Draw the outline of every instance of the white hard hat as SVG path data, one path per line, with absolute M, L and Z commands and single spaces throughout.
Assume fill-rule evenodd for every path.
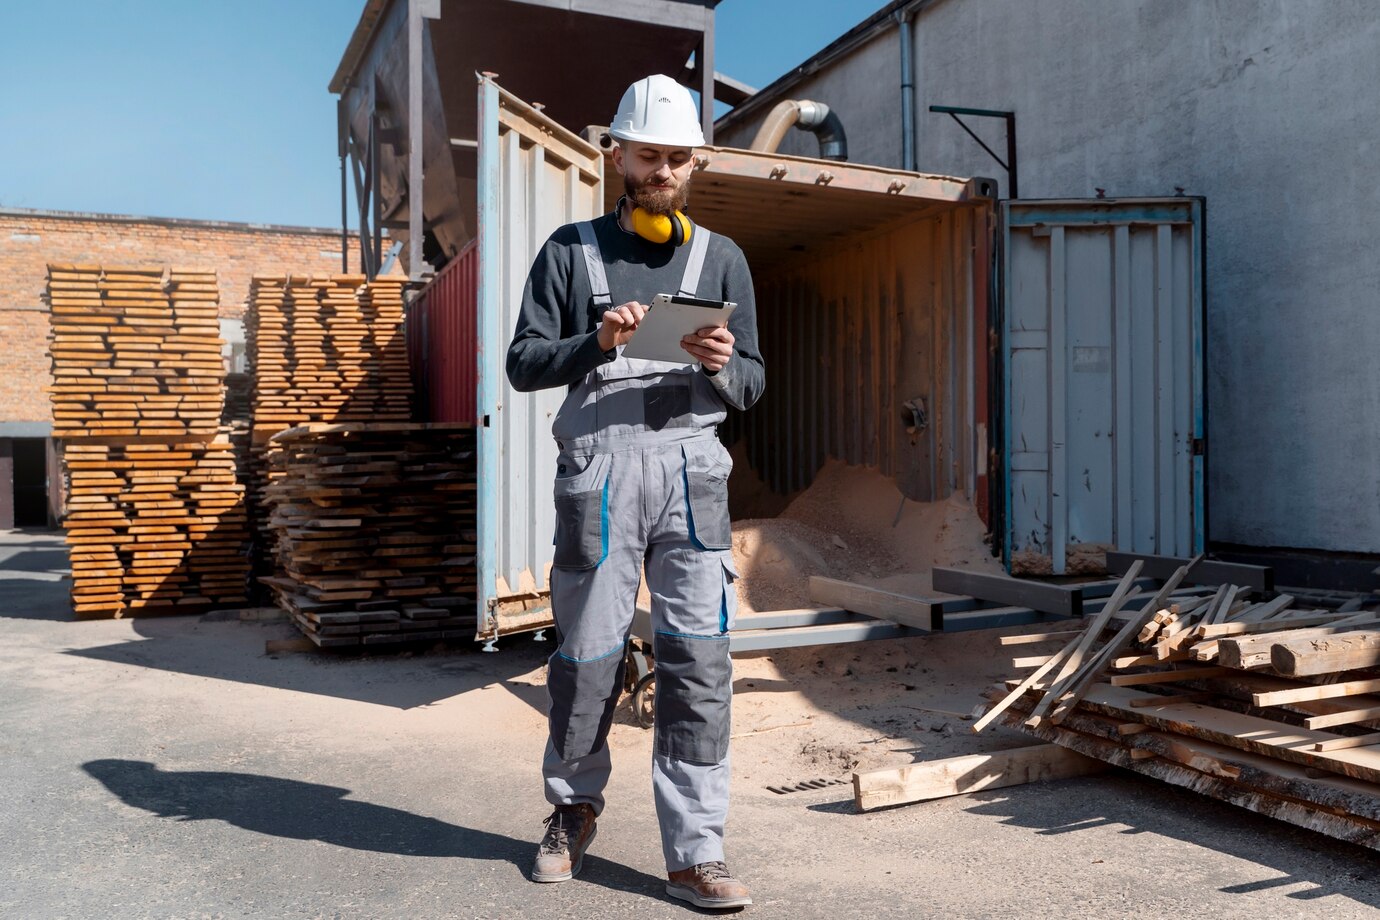
M 620 140 L 674 147 L 696 147 L 705 144 L 697 108 L 689 90 L 668 76 L 656 74 L 634 82 L 624 94 L 620 102 L 618 112 L 611 124 L 608 134 Z

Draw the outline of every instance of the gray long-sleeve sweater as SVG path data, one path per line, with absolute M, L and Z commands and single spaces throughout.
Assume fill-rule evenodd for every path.
M 615 360 L 615 352 L 600 349 L 596 335 L 603 311 L 594 306 L 576 227 L 568 224 L 556 230 L 540 250 L 527 279 L 514 337 L 507 352 L 506 369 L 511 386 L 523 392 L 575 384 L 597 366 Z M 735 340 L 733 356 L 722 370 L 712 375 L 702 369 L 726 404 L 743 411 L 755 403 L 765 389 L 764 365 L 758 346 L 755 301 L 750 271 L 738 245 L 717 232 L 711 239 L 696 295 L 738 303 L 727 325 Z M 677 292 L 691 248 L 654 244 L 622 229 L 612 212 L 593 221 L 605 262 L 614 305 L 636 300 L 647 305 L 656 294 Z

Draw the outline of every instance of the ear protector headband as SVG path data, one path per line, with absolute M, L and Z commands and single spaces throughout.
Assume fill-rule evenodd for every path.
M 631 217 L 632 230 L 639 236 L 653 243 L 680 246 L 690 241 L 693 231 L 693 225 L 683 212 L 677 210 L 671 215 L 655 214 L 635 205 Z

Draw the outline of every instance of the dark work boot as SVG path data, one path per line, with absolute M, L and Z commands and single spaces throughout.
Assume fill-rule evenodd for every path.
M 569 880 L 580 871 L 584 854 L 596 833 L 596 819 L 593 807 L 585 802 L 577 805 L 560 805 L 544 822 L 547 828 L 534 863 L 531 878 L 534 882 L 549 883 Z
M 666 890 L 668 894 L 701 908 L 712 909 L 740 908 L 752 905 L 752 900 L 746 886 L 732 878 L 724 862 L 715 861 L 698 864 L 683 870 L 670 872 Z

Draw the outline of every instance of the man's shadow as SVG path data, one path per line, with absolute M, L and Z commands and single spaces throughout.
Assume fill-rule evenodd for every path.
M 524 873 L 535 853 L 535 842 L 465 827 L 389 807 L 346 799 L 349 789 L 255 774 L 214 771 L 163 771 L 150 762 L 101 758 L 83 764 L 83 769 L 131 807 L 179 821 L 220 820 L 256 833 L 297 840 L 315 840 L 352 849 L 412 856 L 506 861 Z M 618 890 L 659 897 L 665 881 L 634 869 L 589 854 L 580 878 Z

